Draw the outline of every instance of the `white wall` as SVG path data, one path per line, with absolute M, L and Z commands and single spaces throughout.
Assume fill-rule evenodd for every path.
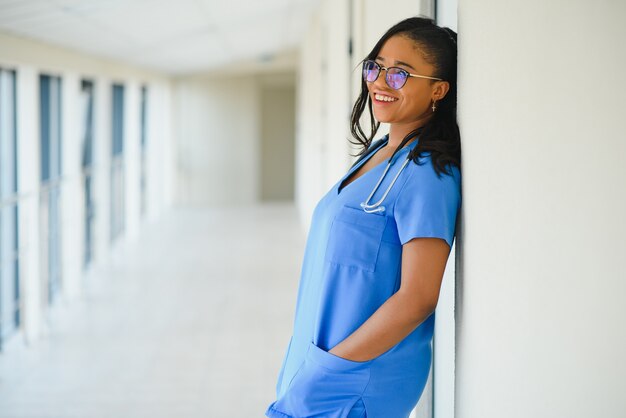
M 18 146 L 18 192 L 22 196 L 19 206 L 21 293 L 23 300 L 23 330 L 27 341 L 36 340 L 46 329 L 46 304 L 43 299 L 45 294 L 40 274 L 39 248 L 40 242 L 39 216 L 40 157 L 39 102 L 39 75 L 43 73 L 62 76 L 62 144 L 63 180 L 61 192 L 61 256 L 62 282 L 61 305 L 78 296 L 82 288 L 84 243 L 84 191 L 81 163 L 81 148 L 84 119 L 80 82 L 83 77 L 95 82 L 94 147 L 94 197 L 96 208 L 95 223 L 94 266 L 106 262 L 111 250 L 109 239 L 111 124 L 111 82 L 125 83 L 125 148 L 127 152 L 126 183 L 126 223 L 128 233 L 123 239 L 133 239 L 139 227 L 139 173 L 137 156 L 139 140 L 139 85 L 144 82 L 148 87 L 150 96 L 148 107 L 148 208 L 147 219 L 156 219 L 171 203 L 171 161 L 170 84 L 168 78 L 160 74 L 0 32 L 0 67 L 17 70 Z
M 221 73 L 211 73 L 175 78 L 175 99 L 177 143 L 177 186 L 176 203 L 183 205 L 244 205 L 257 203 L 261 197 L 261 143 L 262 127 L 261 120 L 262 92 L 264 88 L 286 86 L 293 88 L 293 72 L 282 72 L 278 74 L 243 73 L 232 76 Z M 277 161 L 278 168 L 283 165 Z
M 256 156 L 258 148 L 258 118 L 255 113 L 258 98 L 253 78 L 245 76 L 227 77 L 216 78 L 209 75 L 205 77 L 189 77 L 177 79 L 175 83 L 175 97 L 177 144 L 177 172 L 176 203 L 187 205 L 215 205 L 231 203 L 253 203 L 257 196 L 257 186 L 254 177 L 258 169 Z
M 462 275 L 457 294 L 457 418 L 523 417 L 550 418 L 624 417 L 626 402 L 624 394 L 626 339 L 626 276 L 623 260 L 626 249 L 626 180 L 624 118 L 626 50 L 622 45 L 626 35 L 624 2 L 551 1 L 525 0 L 502 2 L 479 0 L 459 4 L 459 104 L 463 146 L 463 192 Z
M 260 106 L 261 151 L 259 156 L 260 164 L 260 171 L 258 178 L 260 201 L 284 201 L 293 202 L 295 185 L 295 87 L 293 77 L 289 76 L 288 83 L 280 82 L 265 83 L 261 86 L 260 97 Z

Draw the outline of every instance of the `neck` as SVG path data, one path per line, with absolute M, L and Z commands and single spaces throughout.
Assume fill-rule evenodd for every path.
M 415 121 L 411 123 L 399 124 L 391 124 L 389 131 L 389 138 L 387 146 L 391 147 L 395 149 L 399 146 L 406 135 L 418 128 L 425 125 L 430 118 L 430 114 L 428 117 Z M 411 143 L 418 138 L 414 137 L 407 142 L 405 146 Z

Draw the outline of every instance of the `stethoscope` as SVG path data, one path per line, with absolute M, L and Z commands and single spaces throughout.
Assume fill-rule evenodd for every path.
M 377 191 L 380 185 L 383 181 L 392 163 L 392 157 L 389 161 L 379 180 L 370 194 L 366 200 L 360 204 L 361 208 L 367 213 L 385 213 L 385 206 L 382 206 L 382 204 L 404 168 L 406 167 L 410 160 L 408 155 L 406 159 L 381 198 L 376 202 L 370 205 L 370 201 L 374 195 Z

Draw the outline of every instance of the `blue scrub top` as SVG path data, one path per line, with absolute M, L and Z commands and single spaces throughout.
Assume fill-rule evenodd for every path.
M 306 245 L 298 292 L 293 330 L 278 378 L 275 401 L 268 406 L 265 416 L 277 418 L 301 418 L 305 417 L 352 418 L 357 410 L 365 409 L 367 418 L 406 418 L 418 402 L 427 380 L 431 363 L 431 345 L 435 316 L 434 312 L 405 338 L 386 352 L 373 359 L 363 362 L 349 360 L 327 352 L 350 335 L 400 288 L 402 245 L 416 237 L 436 237 L 444 239 L 451 247 L 454 239 L 457 214 L 461 203 L 461 177 L 458 167 L 452 167 L 452 176 L 437 177 L 429 154 L 420 158 L 423 166 L 410 161 L 402 171 L 382 204 L 385 208 L 384 213 L 366 213 L 360 206 L 367 198 L 382 175 L 388 160 L 383 161 L 339 190 L 343 181 L 366 162 L 389 139 L 385 137 L 371 145 L 372 152 L 349 170 L 315 206 Z M 397 152 L 383 181 L 370 202 L 377 202 L 385 192 L 410 152 L 417 143 L 416 139 Z

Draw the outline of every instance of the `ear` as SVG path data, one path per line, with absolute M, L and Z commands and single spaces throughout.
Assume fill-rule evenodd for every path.
M 436 101 L 440 101 L 441 100 L 445 97 L 448 92 L 450 87 L 449 82 L 445 81 L 435 81 L 435 85 L 433 86 L 431 99 Z

